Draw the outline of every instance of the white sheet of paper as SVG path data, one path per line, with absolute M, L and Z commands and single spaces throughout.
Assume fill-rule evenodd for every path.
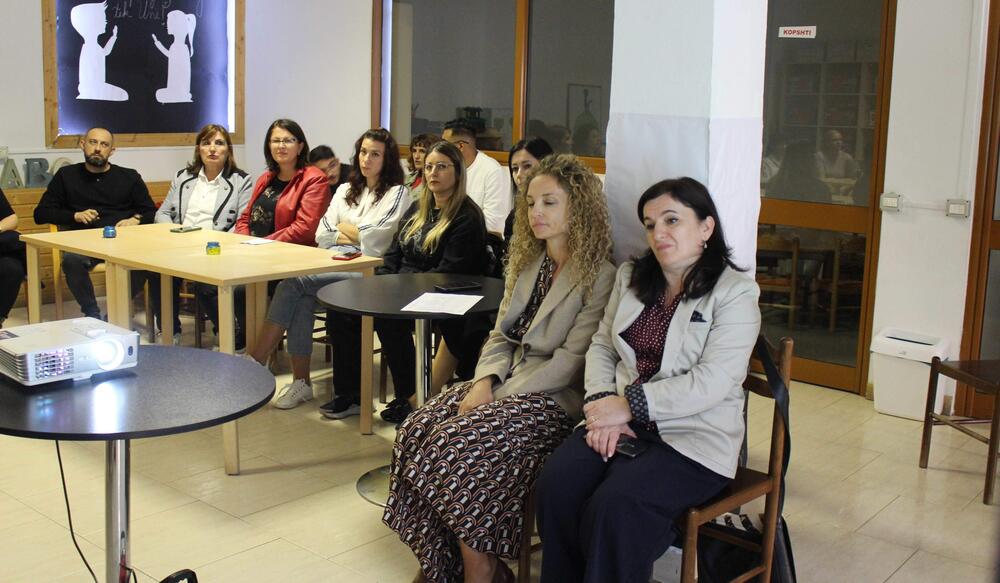
M 261 245 L 273 243 L 275 242 L 275 240 L 262 238 L 254 238 L 242 242 L 242 244 L 255 245 Z
M 484 297 L 480 295 L 453 294 L 445 293 L 424 293 L 404 307 L 402 311 L 441 313 L 463 315 Z

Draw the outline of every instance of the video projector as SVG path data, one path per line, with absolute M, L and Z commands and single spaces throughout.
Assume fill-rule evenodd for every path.
M 94 318 L 86 317 L 13 327 L 0 330 L 0 372 L 21 384 L 30 386 L 67 379 L 89 379 L 93 374 L 133 367 L 137 364 L 139 337 L 136 332 L 124 329 Z

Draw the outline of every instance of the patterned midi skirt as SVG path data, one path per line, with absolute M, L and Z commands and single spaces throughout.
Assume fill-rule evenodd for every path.
M 518 556 L 522 532 L 523 511 L 528 495 L 543 461 L 571 432 L 574 422 L 555 401 L 545 395 L 514 395 L 484 405 L 461 416 L 457 414 L 459 405 L 473 384 L 467 382 L 435 397 L 407 418 L 400 427 L 394 445 L 390 473 L 390 492 L 383 520 L 414 552 L 428 581 L 438 583 L 462 581 L 462 562 L 458 540 L 478 551 L 513 560 Z

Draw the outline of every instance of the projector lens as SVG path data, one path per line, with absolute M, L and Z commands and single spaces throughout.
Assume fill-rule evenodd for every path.
M 113 369 L 119 366 L 122 362 L 124 358 L 124 346 L 117 339 L 106 339 L 96 343 L 93 347 L 94 356 L 98 364 L 102 369 L 107 370 Z

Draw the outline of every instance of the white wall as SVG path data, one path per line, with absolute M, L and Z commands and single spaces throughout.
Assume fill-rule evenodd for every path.
M 905 200 L 927 204 L 942 204 L 946 198 L 973 199 L 983 87 L 986 0 L 908 0 L 898 3 L 884 191 L 902 194 Z M 894 326 L 947 338 L 951 346 L 950 357 L 957 357 L 962 334 L 972 220 L 946 217 L 943 212 L 905 207 L 900 214 L 883 213 L 874 315 L 874 330 Z
M 259 172 L 264 168 L 263 141 L 267 127 L 275 118 L 288 117 L 302 125 L 311 146 L 325 143 L 332 146 L 345 164 L 353 153 L 353 142 L 371 125 L 371 2 L 354 0 L 247 0 L 246 47 L 246 156 L 248 171 Z
M 262 143 L 267 126 L 277 117 L 288 116 L 302 124 L 311 145 L 328 142 L 346 162 L 356 137 L 370 125 L 370 77 L 371 3 L 352 0 L 288 0 L 279 3 L 266 0 L 247 0 L 245 117 L 248 147 L 236 147 L 237 163 L 254 174 L 264 167 Z M 45 148 L 41 10 L 39 2 L 0 0 L 4 29 L 0 37 L 0 57 L 4 61 L 5 79 L 0 117 L 0 146 L 7 146 L 23 177 L 24 157 L 44 157 L 51 161 L 65 155 L 75 162 L 82 159 L 78 149 L 58 150 Z M 165 148 L 119 148 L 112 162 L 139 170 L 147 181 L 169 180 L 191 158 L 192 146 Z

